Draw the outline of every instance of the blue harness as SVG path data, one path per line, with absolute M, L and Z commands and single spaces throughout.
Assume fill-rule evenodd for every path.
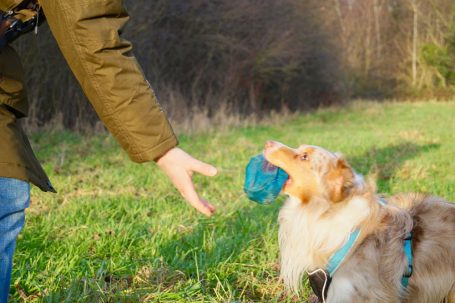
M 361 231 L 360 229 L 355 229 L 350 235 L 346 243 L 337 251 L 331 256 L 327 265 L 327 270 L 331 278 L 342 263 L 355 243 L 359 236 Z M 408 233 L 404 240 L 403 239 L 404 252 L 407 258 L 408 264 L 408 269 L 404 274 L 401 281 L 403 288 L 407 288 L 409 281 L 413 271 L 412 260 L 412 233 Z M 386 206 L 386 203 L 382 200 L 378 201 L 382 206 Z

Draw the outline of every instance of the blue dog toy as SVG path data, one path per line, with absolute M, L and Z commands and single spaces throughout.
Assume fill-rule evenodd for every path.
M 288 178 L 288 174 L 283 170 L 269 163 L 262 154 L 260 154 L 251 158 L 246 168 L 246 173 L 244 186 L 244 190 L 249 199 L 260 204 L 270 204 L 274 201 L 281 191 L 285 183 Z

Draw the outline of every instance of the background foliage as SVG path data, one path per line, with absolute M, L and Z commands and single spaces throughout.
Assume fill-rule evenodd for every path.
M 453 95 L 455 83 L 455 5 L 452 0 L 244 0 L 126 0 L 125 4 L 133 17 L 122 35 L 134 42 L 136 55 L 172 120 L 180 122 L 201 112 L 210 118 L 220 111 L 244 115 L 268 113 L 272 110 L 302 110 L 335 103 L 341 103 L 353 97 L 383 98 L 387 97 L 406 98 L 417 96 L 448 98 Z M 32 106 L 28 126 L 41 126 L 53 120 L 68 128 L 90 128 L 98 121 L 67 67 L 46 25 L 43 25 L 38 36 L 29 35 L 18 40 L 15 46 L 23 56 L 28 75 L 28 84 Z

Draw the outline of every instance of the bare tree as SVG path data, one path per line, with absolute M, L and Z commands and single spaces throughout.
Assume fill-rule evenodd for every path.
M 418 7 L 417 0 L 410 0 L 413 15 L 412 38 L 412 86 L 414 87 L 416 86 L 417 78 L 417 63 L 418 41 Z

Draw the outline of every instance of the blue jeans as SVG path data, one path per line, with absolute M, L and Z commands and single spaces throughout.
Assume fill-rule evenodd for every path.
M 6 303 L 8 299 L 9 289 L 10 289 L 12 266 L 12 261 L 16 243 L 16 239 L 19 233 L 23 228 L 25 220 L 25 215 L 24 210 L 29 206 L 30 200 L 30 186 L 28 182 L 15 179 L 0 177 L 0 303 Z

